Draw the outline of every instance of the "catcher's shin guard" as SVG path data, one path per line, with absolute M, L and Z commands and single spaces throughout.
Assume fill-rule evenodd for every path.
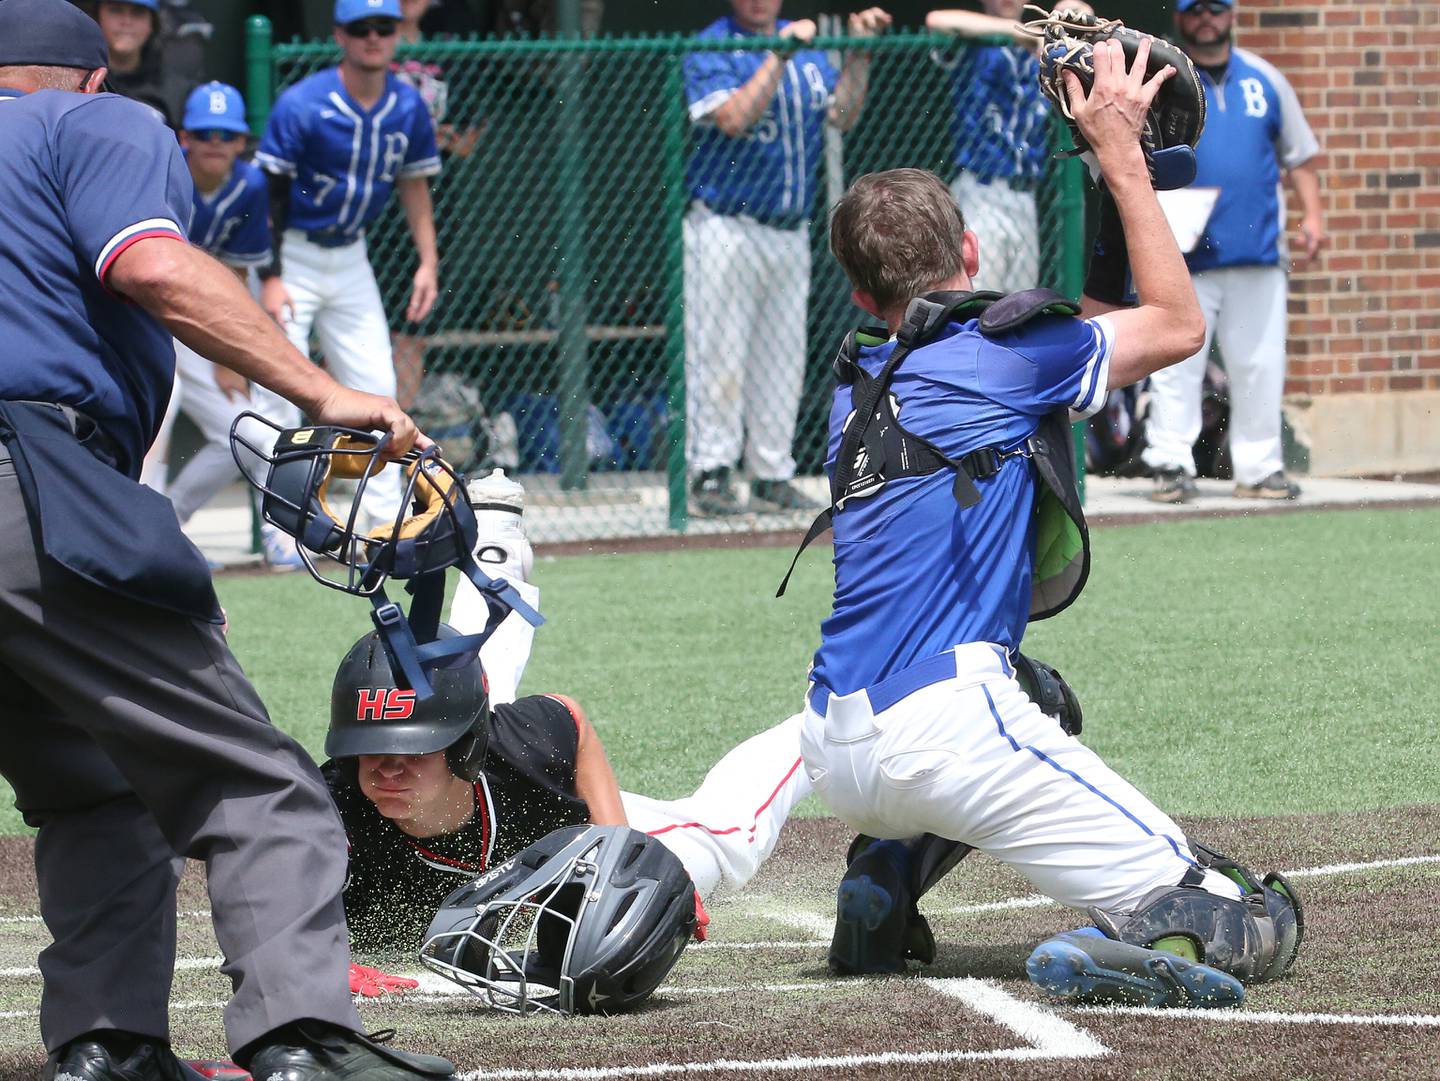
M 903 841 L 877 841 L 863 835 L 857 836 L 847 852 L 848 868 L 837 892 L 837 920 L 828 959 L 830 970 L 841 975 L 904 973 L 907 959 L 930 965 L 935 957 L 935 941 L 927 921 L 919 912 L 916 901 L 972 850 L 966 845 L 926 834 Z
M 1216 968 L 1166 952 L 1108 938 L 1097 928 L 1087 928 L 1058 935 L 1038 945 L 1026 962 L 1027 977 L 1047 995 L 1073 1003 L 1130 1005 L 1152 1007 L 1228 1007 L 1242 1003 L 1245 989 L 1238 979 Z
M 1239 901 L 1203 890 L 1203 870 L 1191 870 L 1178 886 L 1155 889 L 1127 916 L 1117 919 L 1092 908 L 1090 915 L 1107 936 L 1137 945 L 1164 950 L 1215 967 L 1248 984 L 1277 979 L 1292 966 L 1304 933 L 1304 912 L 1297 893 L 1281 874 L 1273 872 L 1260 879 L 1251 870 L 1204 846 L 1191 843 L 1201 867 L 1224 874 L 1239 886 L 1244 894 Z

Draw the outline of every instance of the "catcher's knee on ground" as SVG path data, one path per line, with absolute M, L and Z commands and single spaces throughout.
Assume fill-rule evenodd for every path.
M 1092 910 L 1091 917 L 1108 938 L 1170 953 L 1187 960 L 1201 962 L 1248 983 L 1263 982 L 1281 977 L 1293 963 L 1304 933 L 1303 907 L 1293 887 L 1276 871 L 1261 879 L 1244 866 L 1204 846 L 1191 843 L 1202 868 L 1189 872 L 1178 886 L 1156 888 L 1130 913 L 1118 917 Z M 1236 883 L 1243 893 L 1238 900 L 1211 893 L 1201 887 L 1205 869 L 1219 872 Z

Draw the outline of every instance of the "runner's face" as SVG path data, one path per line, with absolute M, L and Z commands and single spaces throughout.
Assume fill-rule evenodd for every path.
M 443 751 L 422 755 L 363 755 L 358 758 L 359 784 L 362 792 L 385 818 L 405 822 L 420 817 L 432 817 L 449 809 L 457 798 L 469 799 L 469 785 L 451 773 Z

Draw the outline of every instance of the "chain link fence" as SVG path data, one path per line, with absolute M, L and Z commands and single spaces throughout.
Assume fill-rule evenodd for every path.
M 826 245 L 826 212 L 850 180 L 869 171 L 915 165 L 955 181 L 966 151 L 990 139 L 986 99 L 966 100 L 980 45 L 902 32 L 871 40 L 825 38 L 785 67 L 769 109 L 739 138 L 724 136 L 712 114 L 696 123 L 691 108 L 717 66 L 738 62 L 734 42 L 692 38 L 442 41 L 401 48 L 396 68 L 426 96 L 437 122 L 444 168 L 433 187 L 441 264 L 441 300 L 424 324 L 404 321 L 414 254 L 397 204 L 368 231 L 369 255 L 391 320 L 402 397 L 457 463 L 471 470 L 501 464 L 527 488 L 527 528 L 536 542 L 802 527 L 812 515 L 791 493 L 821 502 L 831 357 L 843 334 L 862 318 Z M 1038 174 L 1001 186 L 1009 199 L 968 217 L 981 236 L 982 262 L 1003 248 L 1022 264 L 1014 281 L 978 279 L 981 288 L 1044 284 L 1077 296 L 1084 207 L 1077 165 L 1049 157 L 1059 126 L 1044 114 L 1033 133 Z M 257 128 L 283 88 L 339 60 L 335 48 L 319 43 L 270 44 L 262 26 L 251 26 L 249 99 Z M 863 47 L 870 55 L 863 103 L 853 100 L 848 130 L 808 121 L 805 110 L 829 111 L 848 75 L 846 55 Z M 729 466 L 733 504 L 719 507 L 697 490 L 697 476 Z M 785 479 L 794 470 L 794 488 L 753 483 Z M 1033 225 L 1012 208 L 1033 206 Z

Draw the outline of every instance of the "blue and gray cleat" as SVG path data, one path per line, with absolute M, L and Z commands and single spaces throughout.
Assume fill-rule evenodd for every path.
M 1238 1006 L 1244 999 L 1245 989 L 1238 979 L 1213 967 L 1169 953 L 1109 939 L 1097 928 L 1085 928 L 1058 935 L 1040 944 L 1027 959 L 1026 970 L 1031 982 L 1053 997 L 1074 1004 L 1112 1004 L 1153 1007 L 1194 1007 L 1209 1008 Z

